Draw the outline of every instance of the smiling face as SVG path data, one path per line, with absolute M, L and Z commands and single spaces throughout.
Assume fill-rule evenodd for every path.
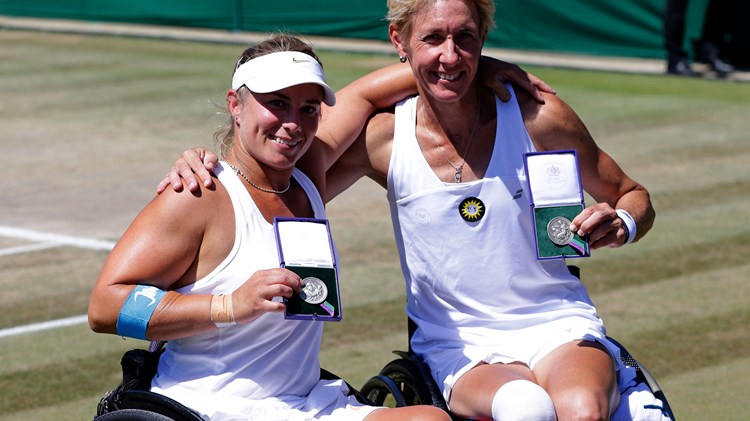
M 472 85 L 476 75 L 482 47 L 486 38 L 479 25 L 479 13 L 473 3 L 462 0 L 438 0 L 425 3 L 423 7 L 410 17 L 410 32 L 401 32 L 392 24 L 390 28 L 391 38 L 400 55 L 407 57 L 416 78 L 420 95 L 430 95 L 443 102 L 455 102 L 462 98 Z
M 324 96 L 323 88 L 317 84 L 307 83 L 268 93 L 253 93 L 242 87 L 240 94 L 233 90 L 229 91 L 227 98 L 231 114 L 237 118 L 235 132 L 235 146 L 241 149 L 242 153 L 252 156 L 258 164 L 280 170 L 289 170 L 309 148 L 318 128 L 321 106 Z

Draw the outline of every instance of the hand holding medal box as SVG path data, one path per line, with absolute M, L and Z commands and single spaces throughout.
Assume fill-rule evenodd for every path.
M 274 223 L 281 266 L 298 274 L 302 278 L 303 286 L 301 293 L 284 300 L 286 306 L 285 319 L 336 321 L 341 321 L 341 308 L 335 256 L 328 221 L 324 219 L 300 218 L 275 218 Z
M 584 198 L 578 165 L 577 154 L 575 150 L 532 153 L 525 154 L 524 160 L 531 201 L 532 216 L 536 240 L 537 256 L 539 260 L 569 257 L 582 257 L 591 256 L 587 238 L 582 238 L 569 229 L 571 222 L 584 208 Z

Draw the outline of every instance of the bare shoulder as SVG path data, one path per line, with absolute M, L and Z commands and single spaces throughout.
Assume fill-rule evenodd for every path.
M 543 93 L 545 104 L 540 104 L 524 92 L 517 92 L 518 101 L 526 127 L 537 149 L 544 150 L 580 149 L 592 146 L 593 140 L 584 123 L 570 106 L 557 95 Z
M 364 143 L 366 144 L 369 165 L 372 172 L 370 176 L 380 177 L 384 178 L 387 174 L 390 161 L 391 154 L 395 130 L 395 112 L 392 108 L 387 110 L 382 110 L 370 117 L 366 126 Z
M 173 230 L 185 234 L 193 233 L 197 235 L 203 235 L 207 227 L 218 219 L 232 216 L 232 209 L 231 201 L 224 185 L 213 175 L 213 183 L 211 187 L 200 185 L 196 191 L 190 191 L 186 188 L 179 192 L 169 189 L 156 196 L 144 211 L 149 213 L 151 218 L 166 229 Z
M 369 118 L 366 127 L 366 131 L 371 139 L 368 141 L 376 144 L 389 143 L 393 141 L 395 126 L 395 110 L 392 108 L 384 110 L 381 110 Z
M 365 125 L 364 129 L 356 140 L 346 152 L 342 158 L 365 169 L 368 174 L 372 170 L 379 172 L 383 163 L 387 164 L 390 159 L 390 153 L 394 135 L 394 130 L 395 116 L 393 110 L 382 110 L 370 116 Z
M 342 192 L 363 177 L 368 177 L 385 187 L 389 165 L 394 134 L 394 114 L 392 109 L 379 111 L 368 118 L 364 128 L 355 141 L 326 173 L 326 200 L 330 200 Z

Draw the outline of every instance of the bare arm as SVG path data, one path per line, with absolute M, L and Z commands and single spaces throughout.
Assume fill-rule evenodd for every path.
M 364 130 L 352 145 L 343 154 L 326 173 L 326 181 L 327 185 L 325 201 L 329 201 L 344 191 L 361 178 L 366 176 L 374 180 L 384 188 L 387 188 L 387 174 L 390 161 L 394 128 L 394 114 L 392 110 L 378 112 L 369 119 Z
M 572 221 L 571 228 L 577 231 L 579 235 L 589 235 L 592 249 L 608 246 L 615 247 L 622 245 L 626 241 L 627 232 L 623 222 L 616 213 L 616 209 L 622 209 L 628 212 L 633 218 L 637 227 L 634 241 L 643 237 L 652 227 L 655 217 L 655 213 L 647 189 L 629 177 L 613 159 L 597 145 L 582 121 L 572 109 L 556 96 L 548 96 L 545 105 L 534 104 L 530 99 L 521 100 L 525 120 L 530 134 L 538 150 L 554 150 L 575 149 L 578 153 L 583 188 L 598 202 L 588 207 Z
M 136 284 L 151 285 L 163 290 L 172 289 L 188 277 L 187 273 L 200 247 L 202 234 L 207 223 L 204 212 L 197 205 L 197 198 L 188 192 L 180 193 L 168 192 L 157 197 L 139 214 L 108 256 L 93 290 L 89 307 L 89 323 L 96 332 L 116 333 L 116 325 L 120 310 Z M 209 297 L 184 296 L 175 292 L 169 292 L 158 306 L 152 318 L 151 326 L 164 326 L 167 318 L 165 309 L 170 308 L 169 313 L 176 318 L 169 324 L 170 330 L 157 336 L 149 329 L 149 338 L 171 337 L 198 333 L 211 327 L 204 321 L 198 320 L 199 315 L 208 314 Z M 182 215 L 192 215 L 188 219 Z
M 296 165 L 307 174 L 325 174 L 361 134 L 370 116 L 380 109 L 391 106 L 411 94 L 417 93 L 411 69 L 408 65 L 399 63 L 374 71 L 352 82 L 337 92 L 337 106 L 326 108 L 313 146 L 300 160 Z M 320 186 L 323 193 L 328 189 L 324 186 Z
M 410 66 L 406 64 L 395 64 L 375 71 L 358 79 L 340 90 L 337 94 L 337 107 L 323 108 L 323 117 L 318 134 L 318 141 L 299 163 L 300 168 L 311 174 L 319 173 L 318 167 L 322 165 L 324 171 L 330 168 L 351 144 L 363 129 L 366 119 L 377 110 L 392 106 L 401 99 L 417 92 Z M 527 92 L 539 103 L 545 102 L 541 92 L 554 93 L 553 89 L 540 79 L 514 64 L 483 56 L 480 68 L 480 77 L 483 83 L 492 89 L 504 101 L 508 101 L 511 96 L 502 82 L 509 81 Z M 218 158 L 215 154 L 203 148 L 197 147 L 185 151 L 157 187 L 157 193 L 161 193 L 170 185 L 176 191 L 182 190 L 183 184 L 180 178 L 184 178 L 189 190 L 193 191 L 198 188 L 200 179 L 204 186 L 212 186 L 210 172 Z
M 375 71 L 356 80 L 340 90 L 337 94 L 337 102 L 346 106 L 326 108 L 317 136 L 319 141 L 317 153 L 309 153 L 300 160 L 299 166 L 304 170 L 312 163 L 317 164 L 324 163 L 323 171 L 328 171 L 361 133 L 368 118 L 378 110 L 391 107 L 403 98 L 417 93 L 416 85 L 411 67 L 405 64 L 394 64 Z M 510 81 L 525 90 L 539 103 L 543 103 L 544 99 L 540 91 L 554 93 L 553 89 L 535 76 L 524 71 L 516 65 L 488 57 L 482 57 L 480 80 L 494 91 L 505 103 L 511 98 L 510 93 L 503 82 Z
M 354 81 L 340 90 L 336 94 L 338 106 L 330 107 L 323 105 L 322 118 L 316 138 L 310 149 L 298 162 L 297 166 L 308 174 L 324 174 L 362 132 L 368 117 L 378 110 L 392 105 L 411 94 L 416 93 L 416 87 L 410 67 L 406 64 L 398 63 L 374 71 Z M 170 184 L 174 190 L 179 191 L 183 185 L 181 178 L 185 180 L 191 191 L 198 187 L 198 178 L 204 186 L 210 186 L 212 182 L 210 171 L 218 160 L 216 154 L 199 147 L 183 151 L 182 157 L 178 159 L 157 187 L 157 193 L 162 193 Z M 326 190 L 319 185 L 321 192 Z
M 227 255 L 232 248 L 234 227 L 233 212 L 228 197 L 225 202 L 210 199 L 217 193 L 202 188 L 200 196 L 185 192 L 179 193 L 168 191 L 154 199 L 137 217 L 108 256 L 93 290 L 89 307 L 89 324 L 95 332 L 117 334 L 117 323 L 120 312 L 128 297 L 137 285 L 150 285 L 167 292 L 157 306 L 148 324 L 146 335 L 149 340 L 166 340 L 194 335 L 217 329 L 211 318 L 212 294 L 180 294 L 176 289 L 193 283 L 213 270 Z M 235 319 L 239 323 L 248 323 L 264 313 L 284 311 L 283 303 L 271 300 L 276 296 L 291 296 L 294 290 L 299 291 L 300 278 L 288 270 L 277 268 L 253 273 L 246 282 L 231 294 Z

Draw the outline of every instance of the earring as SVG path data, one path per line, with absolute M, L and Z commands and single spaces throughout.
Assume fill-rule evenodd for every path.
M 400 55 L 399 60 L 401 63 L 406 63 L 407 59 L 405 56 L 401 56 Z

